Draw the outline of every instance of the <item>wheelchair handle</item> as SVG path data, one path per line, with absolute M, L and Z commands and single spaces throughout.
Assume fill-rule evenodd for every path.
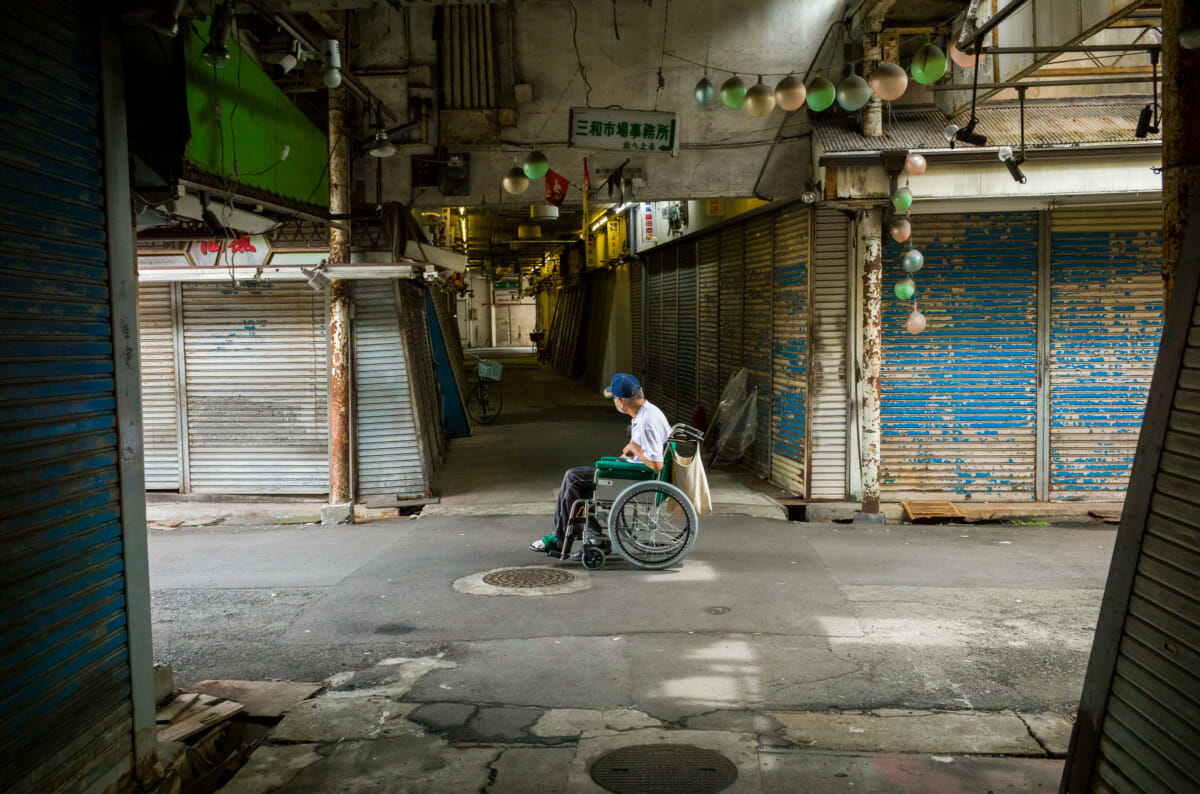
M 672 427 L 668 440 L 677 441 L 694 441 L 698 443 L 703 442 L 705 436 L 704 432 L 692 426 L 685 423 L 678 423 Z

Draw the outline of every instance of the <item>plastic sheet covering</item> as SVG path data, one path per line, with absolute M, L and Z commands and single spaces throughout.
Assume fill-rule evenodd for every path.
M 717 437 L 714 461 L 738 461 L 754 441 L 757 428 L 757 408 L 758 388 L 747 391 L 748 373 L 746 367 L 737 371 L 727 383 L 717 410 L 716 423 Z

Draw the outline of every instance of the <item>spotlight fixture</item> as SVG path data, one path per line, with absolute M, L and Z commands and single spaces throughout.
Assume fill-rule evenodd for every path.
M 231 58 L 228 44 L 232 34 L 234 19 L 234 10 L 231 3 L 225 2 L 215 8 L 213 13 L 209 41 L 201 53 L 204 61 L 215 68 L 222 68 L 230 62 Z
M 342 83 L 340 48 L 339 42 L 335 39 L 326 39 L 323 46 L 323 57 L 325 65 L 323 76 L 323 82 L 328 89 L 337 89 Z
M 179 17 L 183 10 L 186 0 L 161 0 L 149 22 L 149 27 L 163 36 L 174 38 L 179 32 Z
M 1015 156 L 1011 147 L 1003 146 L 998 149 L 998 156 L 1007 168 L 1014 181 L 1023 184 L 1027 183 L 1027 178 L 1020 169 L 1020 165 L 1024 162 L 1024 156 Z
M 1154 73 L 1153 88 L 1154 93 L 1152 102 L 1144 107 L 1140 112 L 1134 135 L 1141 140 L 1146 137 L 1148 133 L 1158 133 L 1159 129 L 1157 89 L 1157 77 L 1158 51 L 1151 51 L 1152 69 Z
M 986 145 L 987 139 L 985 135 L 975 132 L 977 121 L 973 116 L 966 126 L 958 130 L 954 134 L 954 138 L 958 141 L 976 146 L 982 146 Z
M 376 129 L 374 138 L 368 149 L 368 154 L 377 158 L 386 158 L 394 156 L 396 152 L 396 148 L 392 143 L 388 134 L 384 127 L 381 112 L 377 109 L 376 124 Z
M 806 181 L 805 187 L 800 197 L 802 202 L 806 204 L 815 204 L 820 198 L 820 193 L 822 186 L 820 182 L 814 182 L 811 178 Z
M 943 136 L 947 142 L 952 148 L 956 139 L 956 136 L 960 129 L 956 124 L 951 123 L 946 125 L 943 131 Z
M 316 267 L 309 269 L 301 268 L 301 272 L 306 276 L 310 288 L 318 292 L 323 292 L 331 283 L 326 271 L 326 261 L 322 260 Z

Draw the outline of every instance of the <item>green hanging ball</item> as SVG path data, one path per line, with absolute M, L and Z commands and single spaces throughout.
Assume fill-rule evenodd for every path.
M 918 83 L 926 85 L 933 84 L 942 78 L 946 72 L 947 62 L 945 53 L 939 48 L 931 43 L 926 43 L 914 56 L 910 69 L 912 76 Z
M 836 96 L 838 104 L 845 110 L 849 112 L 857 111 L 867 104 L 871 96 L 871 90 L 869 84 L 851 68 L 850 73 L 837 85 Z
M 708 106 L 713 100 L 716 94 L 716 89 L 706 75 L 695 85 L 695 99 L 700 106 Z
M 922 268 L 924 260 L 920 251 L 915 249 L 911 249 L 904 254 L 902 266 L 905 271 L 910 274 L 916 273 Z
M 832 105 L 836 98 L 837 88 L 828 80 L 818 75 L 807 85 L 807 93 L 806 102 L 810 110 L 817 112 L 824 111 Z
M 897 190 L 892 197 L 892 203 L 895 209 L 899 213 L 906 212 L 911 206 L 913 202 L 913 197 L 910 190 L 906 187 Z
M 747 90 L 743 81 L 735 75 L 724 82 L 721 87 L 720 94 L 723 104 L 732 109 L 740 109 L 744 103 Z
M 522 168 L 526 176 L 531 179 L 543 178 L 549 169 L 549 161 L 542 152 L 535 150 L 528 155 L 523 164 Z
M 896 297 L 902 300 L 908 300 L 912 298 L 916 291 L 916 285 L 911 277 L 907 277 L 896 283 L 894 290 Z

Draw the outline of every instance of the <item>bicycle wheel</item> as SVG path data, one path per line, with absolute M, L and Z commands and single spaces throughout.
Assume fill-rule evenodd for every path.
M 674 485 L 658 481 L 637 482 L 619 494 L 613 504 L 608 517 L 608 531 L 613 546 L 621 556 L 638 567 L 655 569 L 666 567 L 683 559 L 694 544 L 698 530 L 698 518 L 693 505 L 684 493 Z
M 502 392 L 498 381 L 485 384 L 478 384 L 471 390 L 467 400 L 467 409 L 473 421 L 480 424 L 492 424 L 498 416 L 502 407 L 503 401 Z

